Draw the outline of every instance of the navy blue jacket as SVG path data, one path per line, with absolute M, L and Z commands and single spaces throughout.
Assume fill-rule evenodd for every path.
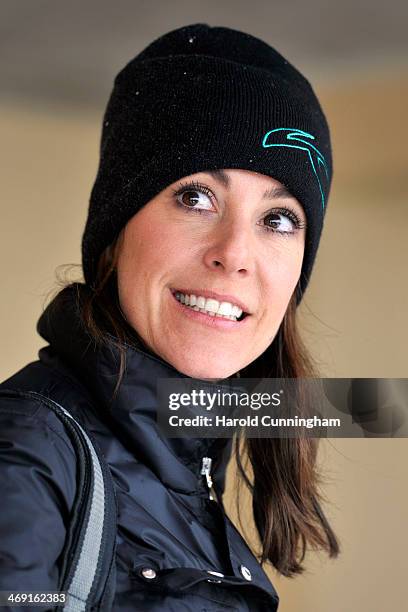
M 174 368 L 154 355 L 134 347 L 126 346 L 127 368 L 115 400 L 110 403 L 118 375 L 119 359 L 116 347 L 96 348 L 81 325 L 73 290 L 66 288 L 63 308 L 51 302 L 39 320 L 38 332 L 50 344 L 39 351 L 39 360 L 31 363 L 0 385 L 0 590 L 58 590 L 60 562 L 76 489 L 76 458 L 69 438 L 58 416 L 40 401 L 23 397 L 25 391 L 35 391 L 56 401 L 70 411 L 89 434 L 109 465 L 114 481 L 118 513 L 117 519 L 116 560 L 117 583 L 113 610 L 120 612 L 138 611 L 163 612 L 276 611 L 279 596 L 243 538 L 226 515 L 222 502 L 226 467 L 231 451 L 231 439 L 166 438 L 155 422 L 157 379 L 181 376 Z M 218 501 L 211 500 L 205 479 L 200 473 L 204 456 L 212 458 L 214 486 Z M 20 391 L 18 396 L 7 395 L 7 389 Z

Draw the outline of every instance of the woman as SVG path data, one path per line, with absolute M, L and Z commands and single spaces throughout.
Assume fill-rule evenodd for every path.
M 315 375 L 296 328 L 295 312 L 307 285 L 320 238 L 332 174 L 330 139 L 326 118 L 308 81 L 272 47 L 249 35 L 226 28 L 195 24 L 172 31 L 152 43 L 118 74 L 104 118 L 99 169 L 92 193 L 82 247 L 84 282 L 69 284 L 53 299 L 39 320 L 38 332 L 50 345 L 40 350 L 38 358 L 0 386 L 2 512 L 0 520 L 0 590 L 58 590 L 61 585 L 61 563 L 76 490 L 76 460 L 71 441 L 56 414 L 47 406 L 47 397 L 63 406 L 80 422 L 107 463 L 112 474 L 117 506 L 117 521 L 113 610 L 277 610 L 278 595 L 252 552 L 225 513 L 222 504 L 226 466 L 232 449 L 227 439 L 165 438 L 155 422 L 155 383 L 162 378 L 192 377 L 203 380 L 269 376 L 294 378 Z M 240 471 L 252 493 L 254 518 L 262 546 L 261 565 L 268 560 L 285 577 L 300 573 L 307 546 L 324 549 L 331 556 L 338 555 L 338 544 L 318 501 L 315 439 L 243 439 L 253 473 L 252 481 L 243 465 L 238 440 L 235 449 Z

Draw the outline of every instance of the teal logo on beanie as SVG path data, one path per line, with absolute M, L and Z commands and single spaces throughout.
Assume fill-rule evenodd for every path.
M 311 134 L 302 130 L 294 128 L 277 128 L 267 132 L 263 138 L 262 145 L 264 148 L 273 147 L 286 147 L 298 149 L 307 152 L 312 168 L 318 182 L 322 201 L 323 210 L 325 206 L 325 198 L 321 182 L 318 171 L 323 167 L 327 180 L 329 179 L 327 163 L 322 153 L 304 137 L 315 141 L 315 137 Z M 288 141 L 296 141 L 306 146 L 288 143 Z

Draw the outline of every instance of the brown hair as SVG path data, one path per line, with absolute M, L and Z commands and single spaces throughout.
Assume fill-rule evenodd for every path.
M 234 452 L 239 475 L 252 494 L 252 506 L 254 519 L 262 547 L 260 558 L 261 565 L 269 560 L 277 571 L 288 577 L 304 572 L 302 564 L 308 547 L 323 550 L 333 557 L 339 555 L 339 544 L 321 508 L 322 495 L 318 490 L 321 480 L 316 467 L 318 439 L 305 437 L 289 438 L 245 438 L 241 436 L 235 438 Z M 116 241 L 105 250 L 99 259 L 94 289 L 80 304 L 81 318 L 96 343 L 104 343 L 109 333 L 109 342 L 114 341 L 120 352 L 120 368 L 114 396 L 118 390 L 126 368 L 126 352 L 124 343 L 140 347 L 150 352 L 134 329 L 127 322 L 121 310 L 118 296 L 115 267 L 122 237 L 122 232 Z M 315 368 L 299 334 L 296 318 L 296 300 L 294 292 L 277 334 L 272 343 L 264 353 L 240 372 L 241 376 L 247 378 L 313 378 L 317 376 Z M 253 475 L 253 483 L 248 476 L 248 461 Z M 236 499 L 239 516 L 239 493 Z M 245 467 L 243 460 L 244 455 L 247 461 Z M 309 407 L 304 406 L 305 414 Z

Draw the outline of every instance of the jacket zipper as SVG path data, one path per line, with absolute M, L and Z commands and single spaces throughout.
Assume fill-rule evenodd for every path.
M 200 475 L 204 476 L 206 485 L 208 489 L 209 496 L 209 500 L 217 502 L 216 494 L 213 488 L 213 483 L 211 475 L 212 459 L 209 457 L 202 457 L 201 470 Z

